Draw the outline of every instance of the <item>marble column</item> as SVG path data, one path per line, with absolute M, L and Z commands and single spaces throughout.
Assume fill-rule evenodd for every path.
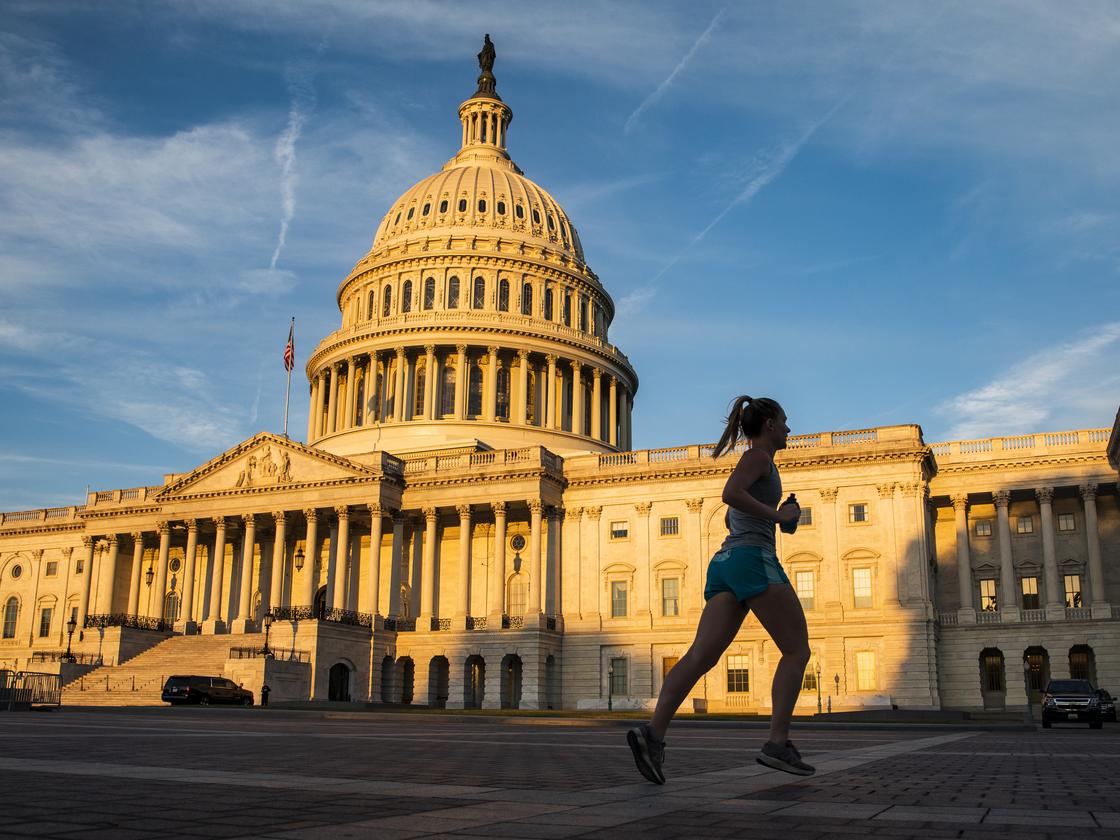
M 143 532 L 133 532 L 131 536 L 133 541 L 133 554 L 127 610 L 127 615 L 138 616 L 139 597 L 144 545 L 143 544 Z
M 435 345 L 425 345 L 425 372 L 423 416 L 424 420 L 431 420 L 435 418 L 435 387 L 437 379 L 437 373 L 435 359 Z
M 1098 488 L 1096 484 L 1090 483 L 1079 486 L 1079 491 L 1083 499 L 1089 574 L 1090 584 L 1089 588 L 1093 618 L 1111 618 L 1111 608 L 1104 586 L 1104 578 L 1096 501 Z
M 466 418 L 466 395 L 469 372 L 467 365 L 467 345 L 456 345 L 457 355 L 455 382 L 454 419 L 459 420 Z
M 186 519 L 187 531 L 187 542 L 185 554 L 184 580 L 181 599 L 181 609 L 179 619 L 176 623 L 176 629 L 182 632 L 193 632 L 196 625 L 194 618 L 195 605 L 194 601 L 195 581 L 197 564 L 198 526 L 197 519 Z
M 618 447 L 618 383 L 617 378 L 612 375 L 610 378 L 609 389 L 608 423 L 609 423 L 608 434 L 608 441 L 612 447 Z
M 561 528 L 565 513 L 562 509 L 555 507 L 549 507 L 547 515 L 548 524 L 545 579 L 544 611 L 546 615 L 556 616 L 560 613 L 561 553 Z
M 517 352 L 519 363 L 518 370 L 519 394 L 515 406 L 514 417 L 517 424 L 523 426 L 527 424 L 528 385 L 529 381 L 528 372 L 529 365 L 528 360 L 529 351 L 523 350 Z
M 704 564 L 705 558 L 702 545 L 702 513 L 704 502 L 702 497 L 686 499 L 685 505 L 690 515 L 687 527 L 687 544 L 686 564 L 689 569 L 689 582 L 682 581 L 682 605 L 681 614 L 693 615 L 701 612 L 705 603 L 703 597 L 705 568 Z M 683 596 L 688 591 L 688 600 L 685 602 Z
M 92 578 L 94 571 L 94 562 L 96 547 L 96 541 L 94 537 L 83 535 L 82 540 L 86 555 L 81 596 L 79 601 L 78 622 L 79 629 L 85 628 L 85 619 L 89 614 L 89 604 L 92 585 Z
M 820 580 L 825 609 L 825 616 L 828 621 L 842 621 L 844 616 L 844 595 L 847 588 L 850 592 L 850 582 L 844 580 L 838 542 L 837 507 L 838 487 L 821 487 L 819 491 L 822 504 L 820 521 L 822 544 L 822 552 L 825 558 L 821 567 Z
M 226 523 L 224 517 L 214 517 L 212 521 L 216 528 L 214 548 L 210 558 L 210 596 L 203 625 L 203 633 L 216 633 L 221 631 L 224 627 L 221 617 L 221 597 L 224 573 L 224 564 L 226 540 Z
M 498 347 L 488 346 L 488 358 L 484 394 L 484 419 L 489 422 L 494 422 L 496 417 L 498 359 Z
M 305 509 L 304 514 L 306 522 L 305 543 L 304 551 L 305 555 L 304 568 L 301 572 L 300 602 L 296 605 L 310 609 L 314 606 L 315 588 L 317 582 L 318 538 L 318 509 Z
M 160 619 L 164 618 L 164 600 L 166 592 L 170 543 L 170 525 L 167 521 L 158 523 L 157 528 L 160 539 L 159 552 L 153 589 L 154 603 L 149 602 L 153 617 Z
M 367 357 L 363 372 L 364 379 L 362 403 L 362 427 L 372 425 L 377 409 L 370 407 L 376 405 L 377 397 L 372 390 L 375 382 L 377 362 L 377 353 L 370 353 Z
M 592 397 L 591 428 L 590 436 L 598 440 L 602 440 L 602 393 L 601 386 L 602 370 L 596 366 L 592 371 L 593 382 Z
M 335 558 L 331 586 L 331 596 L 329 600 L 330 608 L 338 610 L 345 610 L 346 600 L 346 585 L 348 557 L 350 547 L 349 528 L 350 520 L 348 506 L 343 505 L 335 508 L 337 516 L 337 535 L 333 546 Z
M 372 503 L 367 506 L 371 517 L 370 550 L 370 560 L 368 570 L 368 586 L 366 611 L 375 618 L 380 616 L 379 607 L 380 573 L 382 535 L 383 524 L 382 519 L 383 512 L 380 504 Z
M 405 384 L 405 370 L 407 361 L 404 347 L 397 348 L 396 355 L 394 410 L 393 418 L 394 422 L 404 422 L 408 415 L 407 408 L 407 398 Z
M 110 534 L 107 541 L 108 547 L 107 557 L 100 570 L 96 612 L 100 614 L 108 614 L 112 612 L 112 597 L 115 584 L 116 572 L 119 555 L 119 542 L 117 534 Z
M 407 518 L 402 511 L 396 511 L 392 513 L 393 527 L 393 536 L 391 558 L 389 604 L 389 616 L 395 618 L 400 617 L 401 607 L 401 569 L 404 553 L 404 532 Z
M 1045 606 L 1048 620 L 1060 620 L 1065 618 L 1065 604 L 1064 591 L 1057 566 L 1052 505 L 1054 487 L 1042 487 L 1035 490 L 1035 494 L 1039 504 L 1041 524 L 1045 590 Z
M 529 500 L 530 514 L 530 559 L 531 565 L 529 594 L 526 614 L 534 620 L 541 612 L 542 598 L 542 523 L 543 503 L 539 500 Z
M 326 427 L 323 432 L 324 436 L 332 433 L 337 430 L 337 407 L 340 373 L 340 364 L 336 362 L 329 365 L 329 372 L 330 382 L 328 395 L 327 416 Z
M 503 500 L 492 503 L 495 520 L 494 547 L 489 577 L 489 598 L 487 630 L 501 630 L 501 619 L 505 609 L 505 577 L 506 565 L 505 560 L 507 520 L 507 506 Z
M 1000 556 L 1000 587 L 999 604 L 1002 621 L 1006 623 L 1016 623 L 1021 619 L 1013 560 L 1009 513 L 1010 491 L 1002 489 L 993 494 L 997 515 L 997 534 Z
M 286 558 L 286 533 L 287 515 L 285 511 L 276 511 L 272 513 L 275 529 L 272 557 L 270 565 L 270 582 L 268 608 L 270 612 L 282 606 Z
M 574 434 L 585 435 L 582 380 L 582 364 L 574 359 L 571 363 L 572 375 L 572 418 L 571 429 Z
M 423 549 L 421 564 L 421 581 L 420 608 L 418 629 L 428 630 L 430 621 L 435 615 L 435 575 L 438 514 L 436 507 L 428 507 L 423 510 L 425 525 Z
M 356 357 L 350 357 L 347 362 L 346 397 L 346 415 L 342 424 L 340 424 L 342 429 L 349 429 L 353 427 L 355 422 L 357 403 L 357 389 L 356 385 L 357 373 L 357 361 Z
M 309 403 L 309 408 L 307 438 L 307 442 L 310 443 L 316 438 L 316 425 L 317 409 L 319 401 L 319 380 L 317 375 L 310 382 L 311 388 Z
M 959 601 L 958 622 L 974 624 L 976 620 L 973 599 L 971 562 L 967 516 L 968 504 L 967 494 L 956 494 L 951 497 L 955 515 L 956 543 Z
M 635 564 L 637 568 L 634 578 L 634 599 L 632 617 L 640 621 L 644 627 L 652 621 L 650 586 L 651 569 L 650 536 L 650 517 L 652 502 L 640 502 L 633 505 L 637 516 L 635 526 Z
M 472 525 L 470 505 L 460 505 L 456 507 L 459 515 L 459 575 L 456 604 L 455 618 L 458 625 L 462 619 L 462 626 L 458 626 L 454 629 L 465 629 L 465 619 L 469 612 Z
M 556 370 L 557 356 L 549 353 L 546 357 L 547 366 L 546 385 L 545 427 L 549 429 L 556 429 L 560 428 L 556 414 Z
M 256 523 L 254 514 L 243 514 L 241 518 L 244 524 L 244 536 L 242 544 L 242 554 L 240 567 L 239 590 L 237 613 L 231 625 L 231 633 L 246 633 L 252 631 L 252 622 L 250 617 L 254 559 L 256 540 Z

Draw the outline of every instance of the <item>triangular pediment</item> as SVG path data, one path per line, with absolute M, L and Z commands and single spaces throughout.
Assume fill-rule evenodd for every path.
M 242 492 L 254 492 L 376 479 L 382 475 L 381 470 L 299 444 L 272 433 L 263 432 L 230 449 L 192 471 L 182 475 L 159 491 L 156 498 L 163 501 L 175 498 Z

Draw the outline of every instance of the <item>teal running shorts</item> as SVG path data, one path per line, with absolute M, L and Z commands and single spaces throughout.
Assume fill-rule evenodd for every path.
M 720 592 L 731 592 L 743 606 L 747 606 L 747 601 L 763 592 L 772 584 L 788 584 L 789 580 L 774 552 L 767 548 L 756 546 L 742 546 L 720 551 L 712 559 L 708 568 L 704 596 L 706 602 Z

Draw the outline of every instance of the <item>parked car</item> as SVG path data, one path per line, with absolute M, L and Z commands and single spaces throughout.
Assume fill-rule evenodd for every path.
M 1102 728 L 1102 714 L 1101 701 L 1096 690 L 1088 680 L 1074 679 L 1050 680 L 1045 690 L 1042 705 L 1042 723 L 1044 728 L 1050 728 L 1053 722 L 1088 722 L 1091 728 L 1098 729 Z
M 1100 701 L 1102 720 L 1110 722 L 1117 722 L 1116 703 L 1116 699 L 1107 690 L 1098 688 L 1097 695 Z
M 163 687 L 161 699 L 173 705 L 190 703 L 204 705 L 223 703 L 249 706 L 253 705 L 253 693 L 242 688 L 229 679 L 222 677 L 187 675 L 173 675 L 168 678 Z

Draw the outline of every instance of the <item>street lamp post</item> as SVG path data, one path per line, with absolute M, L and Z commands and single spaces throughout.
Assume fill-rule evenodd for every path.
M 821 675 L 822 671 L 819 662 L 816 667 L 816 677 L 817 699 L 818 700 L 817 707 L 817 715 L 822 714 L 823 710 L 822 702 L 821 683 Z
M 269 633 L 274 620 L 272 615 L 269 613 L 262 618 L 262 623 L 265 633 L 264 647 L 262 653 L 265 658 L 271 657 L 273 654 L 269 647 Z
M 77 622 L 75 617 L 72 615 L 67 624 L 68 635 L 67 648 L 63 659 L 69 663 L 75 663 L 75 658 L 71 651 L 71 647 L 72 637 L 77 628 Z
M 613 669 L 613 663 L 608 666 L 608 711 L 613 711 L 613 677 L 614 667 Z

